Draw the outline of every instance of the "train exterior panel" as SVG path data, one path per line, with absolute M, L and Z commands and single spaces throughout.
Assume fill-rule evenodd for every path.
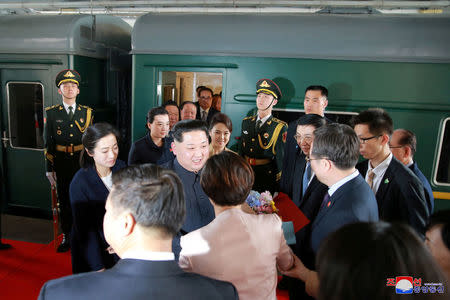
M 381 107 L 387 110 L 394 120 L 394 128 L 405 128 L 414 131 L 418 138 L 418 150 L 414 158 L 432 185 L 437 197 L 436 209 L 450 208 L 450 185 L 433 181 L 441 150 L 440 139 L 446 120 L 450 115 L 450 67 L 449 38 L 450 18 L 363 16 L 264 16 L 175 15 L 163 16 L 149 14 L 138 19 L 133 30 L 132 38 L 133 70 L 133 100 L 132 133 L 133 141 L 145 133 L 145 116 L 149 108 L 162 104 L 162 74 L 167 71 L 192 72 L 210 72 L 222 74 L 222 111 L 230 116 L 233 122 L 233 132 L 232 145 L 240 134 L 241 120 L 255 108 L 255 82 L 262 77 L 277 81 L 283 93 L 283 97 L 276 107 L 277 113 L 287 112 L 290 117 L 297 117 L 302 113 L 304 91 L 307 86 L 317 84 L 326 86 L 329 90 L 329 104 L 325 113 L 338 114 L 356 113 L 371 107 Z
M 116 116 L 117 88 L 104 78 L 115 76 L 116 80 L 120 80 L 123 64 L 111 60 L 120 53 L 126 55 L 130 49 L 131 27 L 119 18 L 111 17 L 77 16 L 5 16 L 0 19 L 0 59 L 2 152 L 1 150 L 2 202 L 6 212 L 38 216 L 51 216 L 50 186 L 45 176 L 44 144 L 43 133 L 45 113 L 43 108 L 62 103 L 55 84 L 55 77 L 61 70 L 69 68 L 78 70 L 82 78 L 77 104 L 92 106 L 95 111 L 95 120 L 102 120 L 115 123 Z

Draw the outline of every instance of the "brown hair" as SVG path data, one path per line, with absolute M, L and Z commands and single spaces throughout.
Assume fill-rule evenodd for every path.
M 228 151 L 224 151 L 219 154 L 210 157 L 206 163 L 201 176 L 201 185 L 204 191 L 213 202 L 220 206 L 235 206 L 243 203 L 246 199 L 250 192 L 254 182 L 254 174 L 251 167 L 243 158 L 236 154 Z

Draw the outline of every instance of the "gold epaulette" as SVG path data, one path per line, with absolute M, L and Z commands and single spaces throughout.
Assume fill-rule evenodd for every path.
M 247 117 L 246 117 L 242 120 L 246 120 L 254 118 L 254 116 L 249 116 Z
M 93 109 L 89 107 L 84 105 L 79 104 L 78 103 L 79 107 L 84 108 L 88 110 L 92 110 Z
M 272 119 L 273 121 L 287 126 L 288 124 L 284 121 L 281 120 L 274 117 Z
M 59 106 L 59 104 L 55 105 L 48 107 L 45 108 L 46 111 L 50 110 Z

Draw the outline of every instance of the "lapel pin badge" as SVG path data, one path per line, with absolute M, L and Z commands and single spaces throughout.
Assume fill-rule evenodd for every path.
M 384 184 L 388 184 L 389 183 L 389 179 L 387 177 L 384 182 Z

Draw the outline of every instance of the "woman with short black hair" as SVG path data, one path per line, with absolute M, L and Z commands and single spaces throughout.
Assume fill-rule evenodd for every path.
M 105 205 L 108 194 L 112 187 L 112 174 L 127 165 L 123 161 L 117 160 L 118 152 L 118 133 L 112 125 L 105 123 L 96 123 L 86 129 L 82 138 L 83 150 L 80 157 L 81 168 L 75 175 L 70 185 L 70 201 L 72 209 L 73 221 L 71 240 L 72 267 L 73 273 L 77 273 L 102 270 L 113 266 L 118 259 L 117 255 L 112 255 L 107 251 L 108 245 L 105 240 L 103 230 L 103 219 L 105 212 Z

